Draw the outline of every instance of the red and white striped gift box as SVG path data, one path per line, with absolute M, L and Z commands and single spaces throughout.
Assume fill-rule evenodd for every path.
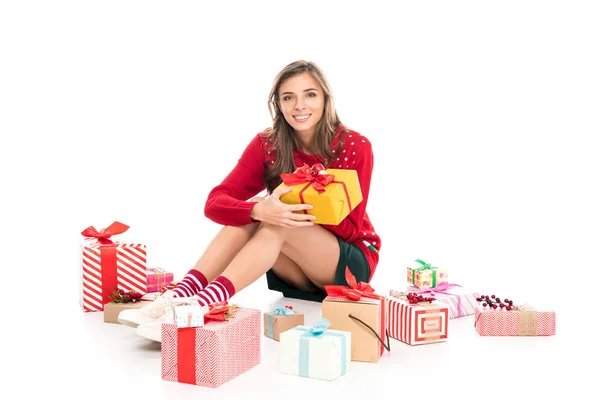
M 162 325 L 161 338 L 161 372 L 163 380 L 192 384 L 215 388 L 229 381 L 259 364 L 261 360 L 261 312 L 255 309 L 239 308 L 236 312 L 234 317 L 224 321 L 206 320 L 204 327 L 190 328 L 178 328 L 172 323 L 166 323 Z
M 449 312 L 448 305 L 438 301 L 431 303 L 423 303 L 411 304 L 407 301 L 389 295 L 386 299 L 386 309 L 389 335 L 393 338 L 411 345 L 427 344 L 446 341 L 448 337 L 448 328 Z
M 104 244 L 93 238 L 86 238 L 82 246 L 82 266 L 83 274 L 82 307 L 84 311 L 102 311 L 105 304 L 110 302 L 110 294 L 117 288 L 127 291 L 134 290 L 143 294 L 147 292 L 146 259 L 146 246 L 142 244 L 137 244 L 118 242 Z
M 556 329 L 556 317 L 554 311 L 538 311 L 530 307 L 526 310 L 515 310 L 507 311 L 504 309 L 490 309 L 483 307 L 480 302 L 477 306 L 475 312 L 475 327 L 478 333 L 482 336 L 551 336 L 555 335 Z

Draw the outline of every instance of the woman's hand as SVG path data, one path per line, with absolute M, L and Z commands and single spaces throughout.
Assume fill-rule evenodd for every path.
M 258 203 L 252 208 L 250 217 L 254 220 L 260 221 L 274 225 L 289 227 L 294 227 L 313 226 L 313 221 L 316 217 L 309 214 L 297 214 L 293 211 L 311 210 L 314 206 L 306 204 L 287 205 L 279 200 L 282 195 L 291 191 L 292 187 L 285 187 L 274 191 L 271 196 L 265 199 L 255 198 L 249 201 L 254 201 Z

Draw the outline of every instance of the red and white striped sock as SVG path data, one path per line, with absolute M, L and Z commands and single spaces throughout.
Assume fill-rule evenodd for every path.
M 181 281 L 172 289 L 174 293 L 174 297 L 191 297 L 206 287 L 208 283 L 206 277 L 202 273 L 195 269 L 191 269 Z
M 201 305 L 208 305 L 220 302 L 229 300 L 235 293 L 235 289 L 231 281 L 227 278 L 223 276 L 219 276 L 210 284 L 205 288 L 196 294 L 198 300 Z

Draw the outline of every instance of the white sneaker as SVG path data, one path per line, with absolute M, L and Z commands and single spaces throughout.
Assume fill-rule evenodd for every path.
M 161 329 L 162 325 L 167 319 L 167 315 L 164 315 L 159 318 L 146 323 L 140 324 L 136 329 L 136 334 L 148 339 L 161 343 Z
M 118 316 L 118 322 L 126 326 L 137 327 L 142 324 L 150 323 L 165 315 L 165 309 L 174 302 L 178 303 L 178 298 L 173 298 L 174 292 L 168 290 L 155 300 L 147 305 L 138 309 L 129 309 L 121 311 Z

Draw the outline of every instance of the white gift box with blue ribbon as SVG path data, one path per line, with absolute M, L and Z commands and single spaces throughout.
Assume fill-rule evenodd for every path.
M 351 366 L 351 332 L 326 329 L 331 323 L 326 319 L 320 319 L 313 327 L 303 326 L 298 326 L 280 334 L 280 373 L 331 381 L 347 373 Z
M 171 303 L 166 306 L 165 312 L 167 321 L 174 322 L 177 328 L 200 327 L 204 326 L 204 316 L 208 311 L 208 307 L 204 307 L 200 305 L 197 298 L 193 297 L 186 298 L 181 298 L 171 299 Z

